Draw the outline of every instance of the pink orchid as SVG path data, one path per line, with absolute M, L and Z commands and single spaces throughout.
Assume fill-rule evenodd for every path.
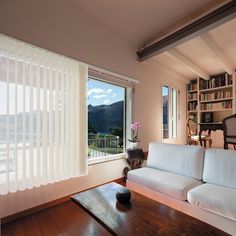
M 136 122 L 132 124 L 131 123 L 131 128 L 133 131 L 133 138 L 132 139 L 128 139 L 128 141 L 133 142 L 139 142 L 138 135 L 138 131 L 140 127 L 142 127 L 141 123 L 140 122 Z
M 136 130 L 142 126 L 140 123 L 141 122 L 134 122 L 136 123 L 131 124 L 131 129 Z

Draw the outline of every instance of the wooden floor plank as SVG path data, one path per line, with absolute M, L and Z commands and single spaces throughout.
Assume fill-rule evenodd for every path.
M 108 231 L 97 222 L 83 210 L 72 201 L 68 201 L 64 203 L 47 209 L 39 212 L 35 214 L 30 215 L 17 220 L 3 225 L 2 228 L 2 236 L 55 236 L 59 235 L 68 236 L 90 236 L 88 235 L 105 236 L 110 235 Z

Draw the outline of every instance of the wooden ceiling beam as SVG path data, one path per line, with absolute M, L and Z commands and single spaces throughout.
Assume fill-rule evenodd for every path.
M 198 38 L 205 47 L 208 48 L 208 49 L 216 61 L 221 65 L 223 70 L 230 74 L 232 74 L 234 70 L 232 65 L 231 64 L 225 57 L 221 52 L 220 48 L 216 45 L 209 35 L 209 33 L 207 33 L 202 35 Z
M 148 46 L 143 48 L 137 52 L 139 62 L 152 57 L 168 50 L 179 45 L 179 44 L 183 43 L 200 35 L 207 32 L 212 29 L 236 17 L 236 1 L 234 0 L 220 7 L 208 14 L 202 17 L 182 28 L 160 40 Z
M 165 54 L 174 59 L 185 65 L 188 69 L 198 76 L 202 78 L 207 79 L 209 78 L 209 75 L 203 70 L 195 64 L 187 57 L 175 49 L 168 50 L 170 51 L 165 52 Z

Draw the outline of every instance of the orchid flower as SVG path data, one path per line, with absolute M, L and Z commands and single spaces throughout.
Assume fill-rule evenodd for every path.
M 139 142 L 140 140 L 138 138 L 138 131 L 141 126 L 142 126 L 140 122 L 136 122 L 132 124 L 131 123 L 131 128 L 133 131 L 133 138 L 132 139 L 128 139 L 128 141 L 133 142 Z

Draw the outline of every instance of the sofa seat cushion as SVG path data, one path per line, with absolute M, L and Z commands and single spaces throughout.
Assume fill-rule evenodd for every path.
M 202 184 L 202 182 L 193 178 L 180 175 L 148 167 L 138 169 L 134 170 L 128 172 L 128 180 L 146 187 L 151 189 L 168 195 L 180 200 L 187 200 L 187 192 L 193 188 Z
M 236 220 L 236 190 L 234 189 L 229 188 L 217 185 L 206 183 L 199 186 L 197 187 L 188 192 L 187 196 L 187 200 L 192 204 L 196 205 L 201 208 L 228 218 L 233 219 L 231 220 Z

